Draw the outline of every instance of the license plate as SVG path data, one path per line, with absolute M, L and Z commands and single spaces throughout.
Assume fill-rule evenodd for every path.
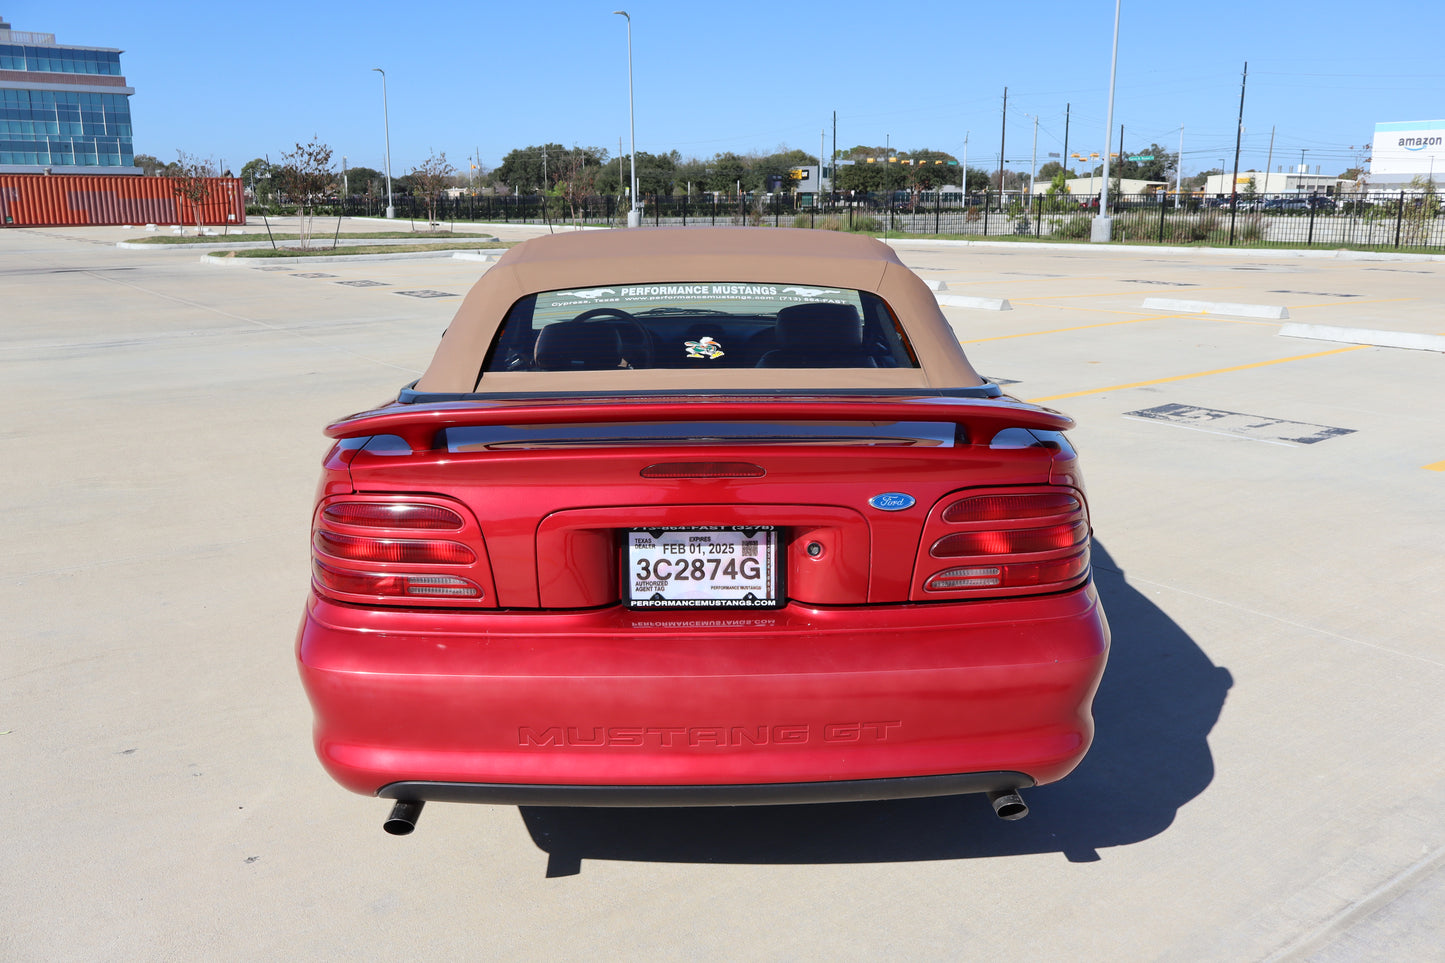
M 754 527 L 710 527 L 633 530 L 626 532 L 625 600 L 632 608 L 772 608 L 782 606 L 780 574 L 778 568 L 778 528 L 770 526 Z

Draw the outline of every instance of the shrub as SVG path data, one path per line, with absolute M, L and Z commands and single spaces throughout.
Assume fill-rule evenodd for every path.
M 1091 218 L 1087 215 L 1080 214 L 1064 219 L 1054 220 L 1052 234 L 1059 237 L 1081 239 L 1091 237 Z

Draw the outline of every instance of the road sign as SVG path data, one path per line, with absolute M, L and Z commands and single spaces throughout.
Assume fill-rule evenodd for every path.
M 1139 161 L 1151 161 L 1155 159 L 1155 155 L 1131 155 L 1126 158 L 1130 161 L 1138 162 Z

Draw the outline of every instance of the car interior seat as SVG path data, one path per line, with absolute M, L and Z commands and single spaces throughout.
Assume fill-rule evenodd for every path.
M 545 325 L 538 334 L 534 349 L 534 363 L 539 370 L 600 370 L 620 367 L 622 359 L 621 345 L 616 329 L 604 322 L 586 321 L 566 321 Z
M 778 346 L 762 355 L 757 367 L 813 368 L 818 367 L 877 367 L 876 362 L 863 345 L 863 328 L 861 316 L 851 304 L 809 303 L 785 307 L 778 312 L 776 328 Z

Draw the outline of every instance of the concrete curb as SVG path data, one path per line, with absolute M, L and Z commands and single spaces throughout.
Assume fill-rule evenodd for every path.
M 206 264 L 225 267 L 251 267 L 256 268 L 268 265 L 295 265 L 437 258 L 456 258 L 466 260 L 492 261 L 497 255 L 485 251 L 451 250 L 434 251 L 324 256 L 258 258 L 220 258 L 202 254 L 200 261 Z
M 1245 304 L 1159 298 L 1148 298 L 1142 303 L 1145 309 L 1254 318 L 1277 320 L 1288 318 L 1288 311 L 1286 307 L 1260 304 Z
M 902 245 L 1031 249 L 1029 248 L 1114 251 L 1134 254 L 1139 253 L 1189 255 L 1214 255 L 1226 257 L 1266 257 L 1376 261 L 1434 262 L 1445 261 L 1445 255 L 1357 251 L 1328 249 L 1310 250 L 1288 249 L 1229 248 L 1182 246 L 1134 245 L 1110 243 L 1082 245 L 1075 243 L 955 240 L 914 238 L 904 239 L 880 238 L 885 243 L 895 246 Z
M 1445 352 L 1445 336 L 1392 331 L 1291 323 L 1282 326 L 1277 335 L 1285 337 L 1440 352 Z
M 272 246 L 270 241 L 244 241 L 228 243 L 154 244 L 132 241 L 119 241 L 115 246 L 119 249 L 169 252 L 266 249 Z M 438 243 L 436 239 L 416 238 L 418 239 L 394 238 L 392 239 L 342 239 L 336 247 L 340 248 L 373 245 L 380 243 L 391 244 L 400 247 L 432 243 Z M 478 235 L 474 238 L 466 238 L 468 242 L 474 241 L 481 242 L 491 241 L 498 242 L 498 238 L 485 235 Z
M 969 308 L 981 310 L 1004 311 L 1012 310 L 1011 306 L 1007 299 L 1003 299 L 944 294 L 936 296 L 938 303 L 943 306 Z

